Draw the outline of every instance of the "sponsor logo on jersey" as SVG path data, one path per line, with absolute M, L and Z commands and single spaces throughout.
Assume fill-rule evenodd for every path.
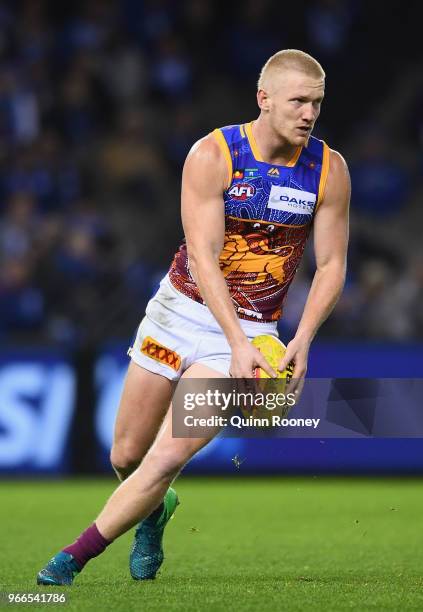
M 256 190 L 254 186 L 248 183 L 240 183 L 233 186 L 229 189 L 228 193 L 232 198 L 236 200 L 243 201 L 247 200 L 254 196 L 256 192 Z
M 271 167 L 267 173 L 267 175 L 272 176 L 279 176 L 280 174 L 278 168 L 272 167 L 272 169 Z
M 241 307 L 237 307 L 237 311 L 241 314 L 244 314 L 252 317 L 258 319 L 262 319 L 263 317 L 262 313 L 248 309 Z
M 258 176 L 258 168 L 246 168 L 244 171 L 245 174 L 245 178 L 254 178 Z
M 236 170 L 233 174 L 233 179 L 243 179 L 244 177 L 244 171 L 242 170 Z
M 147 335 L 142 343 L 141 352 L 151 358 L 170 367 L 176 371 L 178 371 L 181 366 L 181 357 L 174 351 L 162 345 L 158 341 Z
M 316 195 L 313 193 L 297 189 L 276 185 L 272 185 L 268 202 L 268 208 L 282 211 L 294 214 L 312 215 L 316 201 Z

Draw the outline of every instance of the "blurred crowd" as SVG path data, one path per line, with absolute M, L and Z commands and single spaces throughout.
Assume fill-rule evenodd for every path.
M 395 10 L 384 13 L 382 28 L 379 4 L 355 0 L 301 0 L 291 6 L 268 0 L 225 3 L 209 0 L 88 0 L 70 3 L 31 0 L 0 3 L 0 343 L 52 342 L 81 347 L 130 336 L 183 236 L 179 215 L 180 172 L 191 143 L 217 126 L 248 121 L 256 117 L 255 84 L 262 63 L 277 50 L 294 46 L 317 56 L 327 73 L 327 93 L 316 134 L 345 155 L 350 166 L 353 184 L 351 242 L 346 289 L 330 320 L 323 327 L 322 336 L 406 341 L 423 338 L 423 253 L 421 240 L 423 145 L 421 51 L 418 47 L 418 3 L 398 4 L 405 32 L 399 30 Z M 294 333 L 314 270 L 311 245 L 288 299 L 282 329 L 284 337 Z M 389 45 L 395 32 L 395 50 Z

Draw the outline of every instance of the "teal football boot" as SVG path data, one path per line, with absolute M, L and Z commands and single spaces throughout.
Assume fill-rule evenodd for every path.
M 136 530 L 134 542 L 130 554 L 130 572 L 133 579 L 138 580 L 143 580 L 154 579 L 158 570 L 161 567 L 164 557 L 162 540 L 165 527 L 174 514 L 179 501 L 176 492 L 171 488 L 169 488 L 163 500 L 163 510 L 158 517 L 155 512 L 140 523 Z
M 58 552 L 48 563 L 37 575 L 37 585 L 47 585 L 68 586 L 72 585 L 74 578 L 80 571 L 80 570 L 74 558 L 71 554 L 64 552 Z

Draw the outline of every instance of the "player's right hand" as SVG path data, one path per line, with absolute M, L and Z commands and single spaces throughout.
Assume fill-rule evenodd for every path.
M 254 371 L 256 367 L 260 367 L 272 378 L 276 378 L 277 374 L 271 367 L 260 351 L 245 338 L 245 340 L 236 345 L 232 346 L 232 355 L 230 369 L 229 371 L 232 378 L 243 379 L 254 378 Z

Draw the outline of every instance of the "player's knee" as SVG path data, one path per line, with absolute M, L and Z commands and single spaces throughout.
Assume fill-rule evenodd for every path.
M 113 467 L 118 473 L 126 475 L 136 469 L 142 460 L 142 456 L 140 456 L 139 448 L 132 444 L 127 442 L 123 443 L 114 443 L 110 455 L 110 460 Z

